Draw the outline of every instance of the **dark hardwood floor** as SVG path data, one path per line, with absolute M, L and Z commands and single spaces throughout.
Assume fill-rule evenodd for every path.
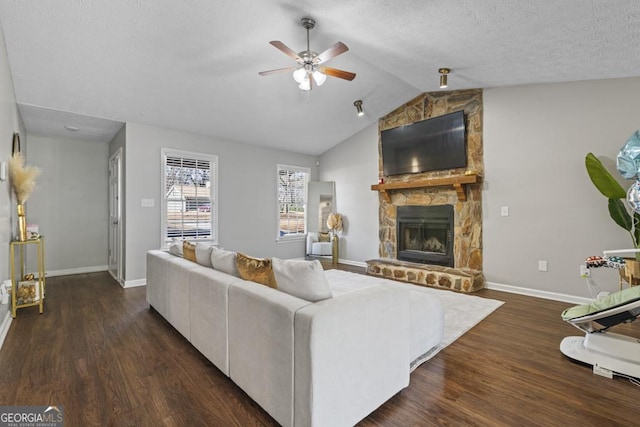
M 228 426 L 275 425 L 274 421 L 239 388 L 208 361 L 145 302 L 145 287 L 122 289 L 106 272 L 48 278 L 44 315 L 39 315 L 36 308 L 21 309 L 11 326 L 0 355 L 0 405 L 64 405 L 66 426 Z M 503 300 L 505 304 L 462 337 L 412 373 L 410 385 L 361 422 L 361 426 L 625 426 L 640 425 L 638 410 L 640 388 L 621 378 L 611 380 L 593 375 L 590 368 L 573 363 L 562 356 L 558 348 L 560 340 L 566 335 L 580 335 L 580 331 L 561 321 L 560 314 L 567 304 L 482 289 L 477 295 Z M 639 336 L 640 323 L 623 326 L 618 332 Z M 362 272 L 358 267 L 338 266 L 348 270 Z

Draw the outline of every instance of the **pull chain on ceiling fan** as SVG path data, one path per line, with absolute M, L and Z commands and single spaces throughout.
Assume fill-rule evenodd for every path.
M 312 90 L 314 84 L 320 87 L 325 81 L 327 75 L 351 81 L 356 77 L 355 73 L 319 65 L 349 50 L 342 42 L 338 42 L 326 50 L 319 54 L 310 50 L 309 30 L 315 28 L 315 21 L 311 18 L 306 17 L 301 19 L 301 25 L 306 29 L 307 35 L 307 50 L 297 53 L 279 41 L 272 41 L 269 43 L 293 59 L 298 63 L 298 67 L 289 67 L 259 72 L 259 75 L 264 76 L 276 73 L 293 71 L 293 78 L 299 84 L 299 88 L 304 91 Z

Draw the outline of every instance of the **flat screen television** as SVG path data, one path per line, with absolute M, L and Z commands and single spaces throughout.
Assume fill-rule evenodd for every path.
M 383 168 L 384 176 L 417 173 L 438 170 L 467 167 L 466 130 L 463 110 L 452 113 L 425 120 L 408 125 L 382 131 L 381 137 Z

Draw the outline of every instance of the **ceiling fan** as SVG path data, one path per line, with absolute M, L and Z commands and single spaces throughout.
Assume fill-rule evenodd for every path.
M 299 84 L 299 88 L 304 91 L 311 90 L 314 84 L 320 87 L 325 81 L 327 75 L 351 81 L 356 77 L 356 74 L 350 72 L 323 66 L 321 64 L 349 50 L 343 42 L 338 42 L 326 50 L 319 54 L 310 50 L 309 39 L 309 30 L 315 27 L 315 21 L 311 18 L 306 17 L 301 19 L 301 25 L 307 30 L 307 50 L 297 53 L 279 41 L 272 41 L 269 43 L 298 62 L 298 66 L 277 69 L 259 72 L 259 75 L 264 76 L 276 73 L 293 71 L 293 77 Z

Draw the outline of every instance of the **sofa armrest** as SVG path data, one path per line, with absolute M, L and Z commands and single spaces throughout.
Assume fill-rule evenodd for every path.
M 307 255 L 312 254 L 312 247 L 313 243 L 318 241 L 318 234 L 314 232 L 309 232 L 307 233 L 306 244 L 306 253 Z
M 348 293 L 301 308 L 295 315 L 295 380 L 294 425 L 301 426 L 354 425 L 391 397 L 409 384 L 409 364 L 410 302 L 408 290 L 398 286 L 379 285 Z
M 239 280 L 229 286 L 228 301 L 229 376 L 238 385 L 279 423 L 284 426 L 291 426 L 293 422 L 294 382 L 294 333 L 293 326 L 295 311 L 312 303 L 254 282 Z
M 166 278 L 166 273 L 168 262 L 174 256 L 165 251 L 157 250 L 149 250 L 146 256 L 146 300 L 158 313 L 167 319 L 169 308 L 169 285 Z

